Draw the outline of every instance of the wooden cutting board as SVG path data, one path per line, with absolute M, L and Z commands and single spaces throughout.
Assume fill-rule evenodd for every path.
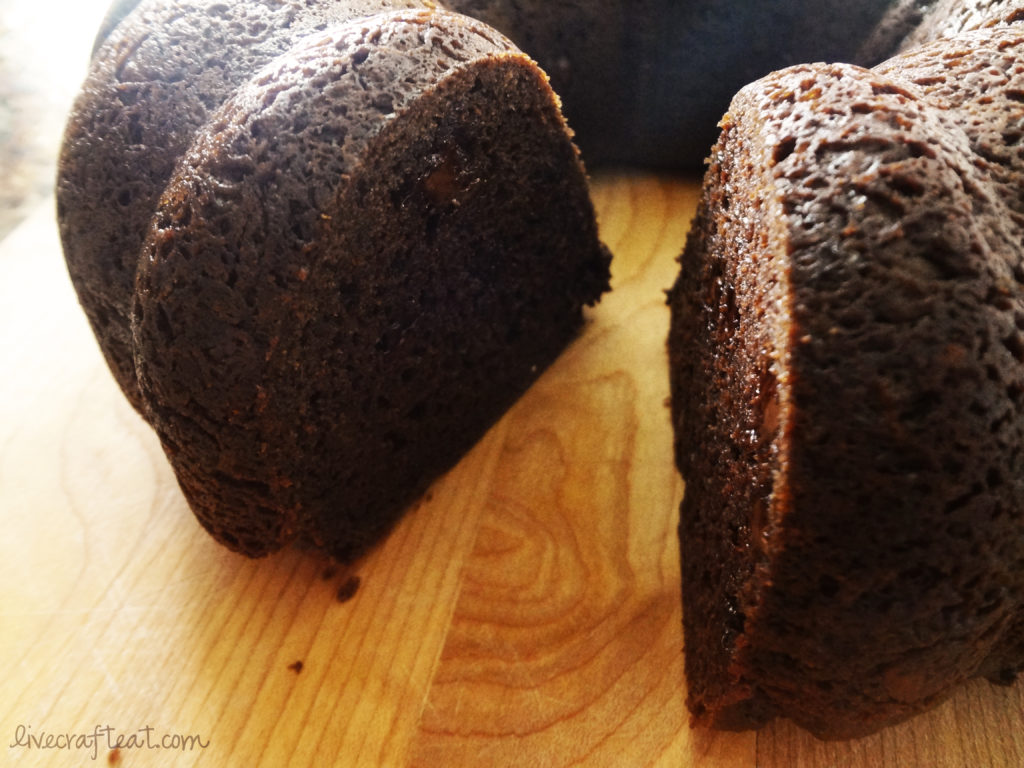
M 664 299 L 697 197 L 694 181 L 606 174 L 593 183 L 604 238 L 615 253 L 613 290 L 592 313 L 583 334 L 454 470 L 440 480 L 380 548 L 349 572 L 338 572 L 319 556 L 291 551 L 256 562 L 220 549 L 197 525 L 182 499 L 154 436 L 121 398 L 100 357 L 67 280 L 49 205 L 0 244 L 0 499 L 5 534 L 0 539 L 0 763 L 13 765 L 238 766 L 887 766 L 1023 766 L 1024 762 L 1024 684 L 1001 689 L 976 681 L 935 711 L 864 740 L 822 744 L 785 721 L 755 733 L 729 734 L 690 730 L 685 707 L 676 523 L 683 487 L 672 466 L 664 344 L 668 320 Z

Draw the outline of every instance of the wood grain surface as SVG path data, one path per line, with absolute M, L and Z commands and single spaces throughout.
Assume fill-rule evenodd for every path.
M 692 731 L 686 721 L 676 523 L 683 487 L 672 466 L 664 345 L 668 319 L 664 299 L 696 200 L 695 182 L 646 176 L 602 175 L 593 184 L 604 239 L 615 253 L 613 291 L 590 313 L 583 334 L 454 470 L 441 479 L 376 551 L 344 573 L 317 555 L 294 551 L 252 562 L 223 550 L 200 529 L 187 509 L 154 436 L 121 398 L 99 355 L 65 275 L 50 205 L 40 210 L 0 245 L 0 500 L 5 534 L 0 540 L 0 764 L 23 766 L 571 766 L 837 767 L 842 766 L 1024 766 L 1024 684 L 1003 688 L 973 682 L 933 712 L 863 740 L 822 743 L 784 721 L 753 734 Z

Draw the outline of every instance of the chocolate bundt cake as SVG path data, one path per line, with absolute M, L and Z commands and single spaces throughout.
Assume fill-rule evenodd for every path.
M 261 555 L 298 539 L 348 560 L 375 540 L 431 480 L 454 463 L 571 339 L 580 327 L 583 308 L 607 289 L 609 256 L 599 242 L 582 167 L 542 72 L 495 31 L 464 16 L 423 10 L 393 11 L 338 25 L 339 16 L 364 4 L 249 3 L 211 5 L 200 14 L 192 3 L 143 5 L 103 45 L 70 124 L 61 166 L 59 218 L 71 274 L 122 386 L 156 430 L 199 521 L 222 543 L 248 555 Z
M 1024 9 L 994 0 L 858 0 L 515 2 L 504 0 L 117 0 L 99 32 L 91 71 L 69 120 L 57 185 L 58 221 L 72 280 L 118 384 L 156 431 L 198 520 L 222 543 L 252 557 L 301 541 L 348 560 L 376 541 L 425 487 L 465 452 L 580 330 L 584 308 L 608 289 L 610 255 L 599 242 L 584 171 L 559 107 L 559 92 L 588 160 L 681 168 L 702 161 L 733 91 L 774 69 L 810 59 L 853 62 L 792 66 L 748 85 L 734 98 L 711 156 L 701 206 L 672 291 L 669 346 L 676 461 L 687 482 L 680 523 L 688 700 L 697 723 L 747 729 L 784 714 L 823 738 L 865 734 L 929 707 L 970 676 L 1008 682 L 1024 664 L 1024 426 L 1024 193 Z
M 426 481 L 454 461 L 569 338 L 585 306 L 607 289 L 608 253 L 599 245 L 584 176 L 543 75 L 508 40 L 482 22 L 437 9 L 428 0 L 244 0 L 115 0 L 97 37 L 92 67 L 68 123 L 57 185 L 58 219 L 70 275 L 108 363 L 129 400 L 156 428 L 194 510 L 219 540 L 246 554 L 261 554 L 297 537 L 346 555 L 374 538 Z M 666 163 L 702 157 L 706 143 L 687 120 L 711 128 L 722 105 L 691 84 L 730 40 L 754 69 L 733 71 L 734 80 L 814 50 L 789 40 L 829 40 L 840 49 L 873 24 L 886 2 L 836 3 L 819 35 L 804 34 L 806 2 L 767 3 L 759 10 L 650 3 L 627 24 L 627 4 L 560 2 L 528 7 L 513 3 L 452 0 L 445 7 L 475 13 L 534 47 L 563 83 L 594 151 L 605 160 L 625 146 Z M 409 141 L 403 163 L 383 164 L 378 148 L 400 134 Z M 413 285 L 419 258 L 433 264 L 436 252 L 451 253 L 445 268 L 428 270 L 432 288 Z M 343 259 L 324 256 L 345 279 L 310 268 L 322 248 L 354 249 Z M 691 38 L 677 54 L 657 19 L 666 15 Z M 450 378 L 467 367 L 475 377 L 454 377 L 479 399 L 460 400 Z M 662 91 L 662 74 L 683 87 L 676 99 Z M 778 44 L 749 44 L 769 24 Z M 413 325 L 423 337 L 399 344 L 407 359 L 392 349 Z M 701 82 L 732 88 L 718 72 Z M 428 125 L 425 109 L 449 115 Z M 413 143 L 410 124 L 431 136 Z M 496 63 L 520 76 L 498 77 Z M 491 370 L 503 355 L 517 363 Z M 392 19 L 374 14 L 412 12 Z M 455 324 L 471 341 L 456 339 Z
M 1024 24 L 1009 23 L 930 42 L 873 69 L 823 64 L 788 68 L 743 88 L 732 102 L 710 159 L 698 215 L 669 298 L 672 314 L 669 348 L 676 462 L 687 482 L 680 523 L 688 704 L 696 722 L 723 728 L 755 728 L 776 715 L 788 716 L 821 738 L 863 735 L 933 706 L 957 684 L 976 675 L 1007 683 L 1024 665 L 1024 232 Z

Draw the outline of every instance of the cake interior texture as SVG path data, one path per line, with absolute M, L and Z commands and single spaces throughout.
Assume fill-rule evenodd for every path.
M 673 314 L 670 347 L 677 462 L 687 483 L 680 528 L 690 708 L 697 721 L 727 728 L 755 727 L 781 713 L 826 739 L 864 735 L 930 707 L 971 676 L 1009 682 L 1024 663 L 1020 637 L 1024 576 L 1021 408 L 1024 404 L 1024 266 L 1022 260 L 1021 54 L 1024 41 L 1018 24 L 929 44 L 872 71 L 839 64 L 785 69 L 745 88 L 733 102 L 709 168 L 701 206 L 670 298 Z
M 134 322 L 143 395 L 192 506 L 216 537 L 249 554 L 260 554 L 298 536 L 347 560 L 377 539 L 428 483 L 457 460 L 565 346 L 581 326 L 583 305 L 595 301 L 607 284 L 608 257 L 600 245 L 581 168 L 543 76 L 520 55 L 474 57 L 472 48 L 488 45 L 473 28 L 447 42 L 467 63 L 439 62 L 430 33 L 417 19 L 391 18 L 318 41 L 230 101 L 188 157 L 157 212 L 140 275 Z M 334 59 L 321 49 L 341 50 Z

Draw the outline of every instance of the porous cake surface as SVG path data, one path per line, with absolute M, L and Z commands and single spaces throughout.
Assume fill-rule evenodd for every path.
M 218 2 L 214 0 L 152 0 L 142 3 L 109 33 L 100 47 L 70 115 L 61 152 L 56 190 L 58 223 L 71 279 L 109 366 L 129 400 L 140 409 L 130 337 L 130 314 L 139 252 L 157 202 L 178 161 L 210 114 L 257 70 L 317 30 L 386 9 L 425 5 L 407 0 L 309 0 Z M 114 6 L 114 20 L 124 10 Z
M 961 681 L 977 675 L 1008 681 L 1024 662 L 1019 638 L 1024 588 L 1021 408 L 1024 404 L 1024 290 L 1021 135 L 1024 37 L 1016 25 L 974 32 L 928 45 L 870 71 L 843 65 L 803 66 L 781 71 L 740 91 L 730 109 L 707 176 L 702 204 L 670 299 L 673 313 L 670 347 L 677 461 L 687 482 L 680 527 L 690 708 L 698 721 L 724 727 L 754 727 L 782 713 L 823 738 L 865 734 L 933 705 Z
M 582 323 L 581 306 L 595 301 L 608 284 L 608 256 L 600 245 L 583 173 L 552 95 L 537 68 L 494 31 L 464 17 L 426 12 L 393 12 L 327 30 L 275 61 L 238 90 L 204 127 L 162 196 L 140 262 L 133 330 L 143 400 L 195 512 L 216 537 L 236 549 L 256 556 L 298 537 L 347 560 L 376 539 L 435 476 L 455 462 L 570 340 Z

